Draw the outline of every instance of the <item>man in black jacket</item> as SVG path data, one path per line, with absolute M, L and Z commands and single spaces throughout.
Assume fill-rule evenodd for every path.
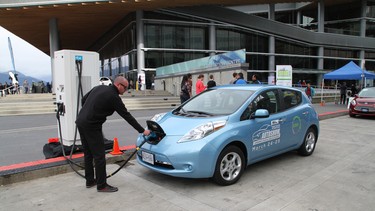
M 118 188 L 108 185 L 106 181 L 106 165 L 104 139 L 102 130 L 102 126 L 108 116 L 112 115 L 115 111 L 140 133 L 146 136 L 150 134 L 150 130 L 145 130 L 127 110 L 119 95 L 121 95 L 127 90 L 128 82 L 124 77 L 118 75 L 111 86 L 101 85 L 97 86 L 90 90 L 82 99 L 82 108 L 77 117 L 76 122 L 80 135 L 82 144 L 84 148 L 85 174 L 86 182 L 86 187 L 89 188 L 97 185 L 97 192 L 114 192 L 118 190 Z M 93 159 L 95 163 L 95 169 L 96 181 L 94 175 Z

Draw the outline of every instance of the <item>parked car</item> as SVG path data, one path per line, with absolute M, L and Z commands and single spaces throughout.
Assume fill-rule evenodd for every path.
M 375 87 L 370 87 L 366 88 L 363 88 L 359 93 L 355 95 L 353 100 L 350 102 L 349 111 L 349 116 L 351 117 L 355 117 L 356 115 L 365 116 L 375 116 Z
M 107 85 L 108 86 L 112 84 L 112 80 L 108 77 L 100 77 L 99 82 L 100 85 Z
M 170 112 L 155 115 L 151 120 L 153 124 L 147 125 L 149 129 L 163 135 L 155 142 L 149 141 L 142 146 L 137 153 L 137 161 L 143 166 L 160 173 L 177 177 L 194 178 L 210 178 L 220 185 L 230 185 L 236 183 L 240 178 L 247 166 L 254 163 L 295 149 L 303 156 L 311 155 L 314 151 L 318 139 L 319 129 L 318 115 L 306 95 L 298 89 L 280 86 L 266 85 L 225 85 L 209 89 L 194 97 Z M 140 136 L 137 141 L 138 147 L 142 142 L 144 137 Z

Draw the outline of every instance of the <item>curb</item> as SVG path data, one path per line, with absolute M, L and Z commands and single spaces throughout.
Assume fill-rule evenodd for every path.
M 70 166 L 68 161 L 63 157 L 54 158 L 11 165 L 7 166 L 0 166 L 0 186 L 5 185 L 41 178 L 75 171 L 70 167 Z M 121 151 L 126 151 L 121 155 L 112 155 L 108 153 L 106 155 L 106 164 L 113 164 L 122 162 L 129 158 L 129 157 L 135 149 L 135 145 L 130 146 L 119 147 Z M 72 160 L 79 165 L 83 165 L 83 153 L 79 153 L 72 156 Z M 81 168 L 77 167 L 76 170 L 82 170 Z
M 319 120 L 323 120 L 331 118 L 335 118 L 336 117 L 348 115 L 348 111 L 347 109 L 345 110 L 340 110 L 332 112 L 328 112 L 322 113 L 318 115 L 319 119 Z

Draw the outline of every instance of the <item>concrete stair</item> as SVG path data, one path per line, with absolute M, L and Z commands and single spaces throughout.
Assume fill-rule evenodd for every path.
M 25 115 L 40 114 L 44 114 L 55 113 L 56 105 L 54 104 L 55 100 L 55 96 L 50 93 L 45 93 L 43 94 L 31 94 L 9 95 L 5 97 L 0 97 L 0 116 Z M 167 91 L 145 90 L 147 91 L 131 91 L 121 96 L 122 99 L 129 111 L 130 110 L 157 109 L 171 109 L 176 106 L 180 105 L 180 101 L 179 97 L 173 96 Z

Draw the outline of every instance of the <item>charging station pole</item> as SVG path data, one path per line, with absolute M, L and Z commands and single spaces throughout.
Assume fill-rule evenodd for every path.
M 99 85 L 99 74 L 100 70 L 99 61 L 99 54 L 96 52 L 69 50 L 61 50 L 54 53 L 53 84 L 55 88 L 56 98 L 56 103 L 58 106 L 58 114 L 60 117 L 60 124 L 58 124 L 58 131 L 59 137 L 62 137 L 62 142 L 65 146 L 69 146 L 73 145 L 75 139 L 78 140 L 74 143 L 77 145 L 81 145 L 79 133 L 76 130 L 76 126 L 75 122 L 77 115 L 77 105 L 79 110 L 81 106 L 82 94 L 83 96 L 95 86 Z

